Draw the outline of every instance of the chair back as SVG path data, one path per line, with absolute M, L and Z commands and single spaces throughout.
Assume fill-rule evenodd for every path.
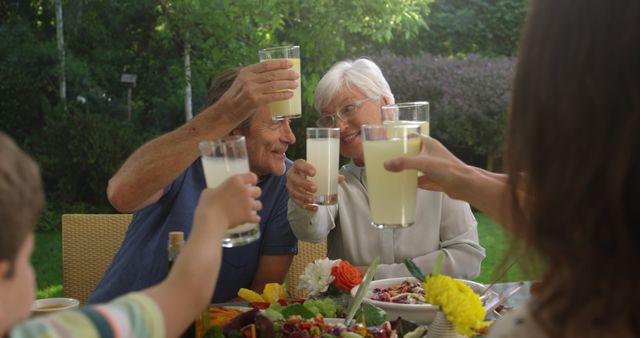
M 327 257 L 327 247 L 326 240 L 319 243 L 315 243 L 303 241 L 298 241 L 298 254 L 294 258 L 289 270 L 286 279 L 288 297 L 301 298 L 305 296 L 297 287 L 299 283 L 299 277 L 304 271 L 306 266 L 313 261 Z
M 63 275 L 63 290 L 64 296 L 78 299 L 82 304 L 86 303 L 90 295 L 110 264 L 113 257 L 121 245 L 132 216 L 131 214 L 63 214 L 62 219 L 62 253 Z

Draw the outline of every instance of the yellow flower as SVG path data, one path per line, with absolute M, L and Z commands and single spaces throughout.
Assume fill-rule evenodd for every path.
M 445 275 L 435 275 L 427 278 L 423 285 L 426 294 L 426 298 L 429 303 L 434 305 L 438 305 L 459 334 L 470 336 L 474 334 L 474 329 L 479 329 L 488 326 L 489 322 L 484 322 L 485 312 L 478 295 L 467 285 L 462 282 Z

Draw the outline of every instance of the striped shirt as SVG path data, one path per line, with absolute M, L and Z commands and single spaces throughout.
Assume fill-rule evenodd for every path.
M 70 338 L 79 337 L 86 338 L 99 337 L 103 338 L 148 337 L 165 337 L 164 321 L 161 311 L 155 302 L 148 295 L 138 292 L 134 292 L 118 298 L 111 302 L 104 304 L 83 307 L 77 310 L 57 312 L 50 315 L 39 316 L 25 321 L 14 327 L 9 336 L 13 338 L 49 338 L 66 337 Z

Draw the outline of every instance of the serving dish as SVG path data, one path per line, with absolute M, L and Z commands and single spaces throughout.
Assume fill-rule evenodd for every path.
M 369 286 L 363 301 L 379 307 L 387 311 L 387 320 L 393 320 L 399 317 L 404 319 L 413 321 L 419 324 L 430 324 L 435 318 L 439 307 L 429 304 L 404 304 L 380 301 L 372 299 L 373 290 L 377 288 L 384 288 L 399 285 L 404 281 L 415 283 L 419 281 L 413 277 L 399 277 L 393 278 L 377 280 L 372 281 Z M 479 295 L 483 293 L 486 287 L 483 284 L 467 280 L 458 279 L 468 285 Z M 483 301 L 497 295 L 494 292 L 490 291 L 481 297 Z M 354 296 L 360 286 L 356 286 L 351 291 L 351 295 Z

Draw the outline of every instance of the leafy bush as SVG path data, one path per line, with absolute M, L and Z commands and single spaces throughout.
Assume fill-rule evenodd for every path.
M 431 116 L 431 134 L 449 146 L 471 150 L 473 154 L 487 158 L 487 166 L 491 169 L 495 160 L 499 158 L 502 148 L 506 112 L 511 90 L 515 59 L 506 57 L 489 58 L 471 54 L 467 57 L 443 58 L 435 57 L 429 54 L 424 54 L 414 57 L 405 57 L 387 54 L 374 58 L 383 71 L 396 97 L 396 102 L 426 100 L 430 102 Z
M 408 40 L 395 39 L 388 45 L 382 47 L 401 55 L 415 55 L 426 51 L 438 55 L 465 55 L 471 53 L 481 54 L 486 56 L 503 55 L 516 55 L 519 39 L 528 8 L 529 0 L 435 0 L 429 7 L 429 12 L 426 18 L 427 26 L 421 27 L 416 36 Z
M 45 126 L 39 141 L 35 146 L 34 154 L 41 167 L 46 192 L 49 203 L 55 206 L 60 206 L 79 203 L 84 203 L 95 206 L 108 206 L 105 193 L 108 180 L 116 171 L 122 163 L 142 142 L 144 137 L 130 124 L 114 120 L 107 116 L 90 113 L 69 113 L 57 107 L 45 114 Z M 70 111 L 74 111 L 74 107 L 70 105 Z
M 114 213 L 114 211 L 109 205 L 94 205 L 87 203 L 81 202 L 69 204 L 67 203 L 56 203 L 49 200 L 39 219 L 36 227 L 36 231 L 41 232 L 59 231 L 61 228 L 61 218 L 62 214 L 97 214 Z
M 33 140 L 38 138 L 38 132 L 43 123 L 41 110 L 57 95 L 56 49 L 53 41 L 39 41 L 37 36 L 32 32 L 27 23 L 21 20 L 14 20 L 0 26 L 0 128 L 16 139 L 17 143 L 27 147 Z

